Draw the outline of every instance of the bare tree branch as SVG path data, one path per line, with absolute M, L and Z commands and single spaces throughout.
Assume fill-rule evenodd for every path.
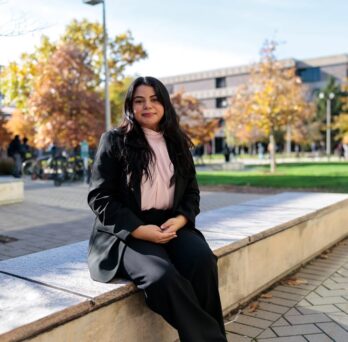
M 24 13 L 18 13 L 17 11 L 16 15 L 12 15 L 10 20 L 0 25 L 0 37 L 14 37 L 23 35 L 35 32 L 40 31 L 49 27 L 49 25 L 45 25 L 39 24 L 36 20 L 32 18 L 28 15 Z M 0 6 L 5 4 L 8 2 L 0 1 Z

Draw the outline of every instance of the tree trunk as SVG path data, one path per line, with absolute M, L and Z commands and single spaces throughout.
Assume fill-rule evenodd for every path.
M 276 168 L 275 148 L 275 142 L 274 135 L 275 134 L 271 133 L 269 139 L 269 144 L 270 162 L 270 172 L 273 173 L 275 172 Z

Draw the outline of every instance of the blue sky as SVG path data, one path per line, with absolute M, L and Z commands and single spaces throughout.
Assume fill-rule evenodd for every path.
M 258 61 L 260 47 L 265 39 L 274 38 L 281 42 L 277 54 L 279 58 L 295 57 L 300 59 L 337 54 L 348 53 L 348 1 L 344 0 L 229 0 L 161 0 L 106 0 L 107 8 L 107 22 L 109 35 L 116 35 L 128 29 L 132 31 L 136 42 L 142 42 L 149 55 L 148 59 L 138 63 L 127 70 L 128 74 L 152 75 L 159 77 L 246 64 Z M 0 34 L 19 18 L 25 18 L 29 25 L 46 27 L 41 31 L 17 37 L 0 37 L 0 64 L 5 64 L 19 57 L 21 52 L 30 52 L 38 42 L 41 34 L 46 34 L 54 39 L 64 31 L 64 27 L 74 18 L 78 19 L 101 20 L 101 6 L 90 6 L 83 4 L 81 0 L 0 0 Z

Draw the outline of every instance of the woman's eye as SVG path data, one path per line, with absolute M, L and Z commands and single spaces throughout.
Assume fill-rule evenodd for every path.
M 142 100 L 135 100 L 134 103 L 137 104 L 141 104 L 142 102 Z

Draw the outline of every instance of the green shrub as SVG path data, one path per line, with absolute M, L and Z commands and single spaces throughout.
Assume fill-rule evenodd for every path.
M 10 175 L 14 172 L 13 171 L 15 164 L 13 159 L 11 158 L 0 158 L 0 175 Z

